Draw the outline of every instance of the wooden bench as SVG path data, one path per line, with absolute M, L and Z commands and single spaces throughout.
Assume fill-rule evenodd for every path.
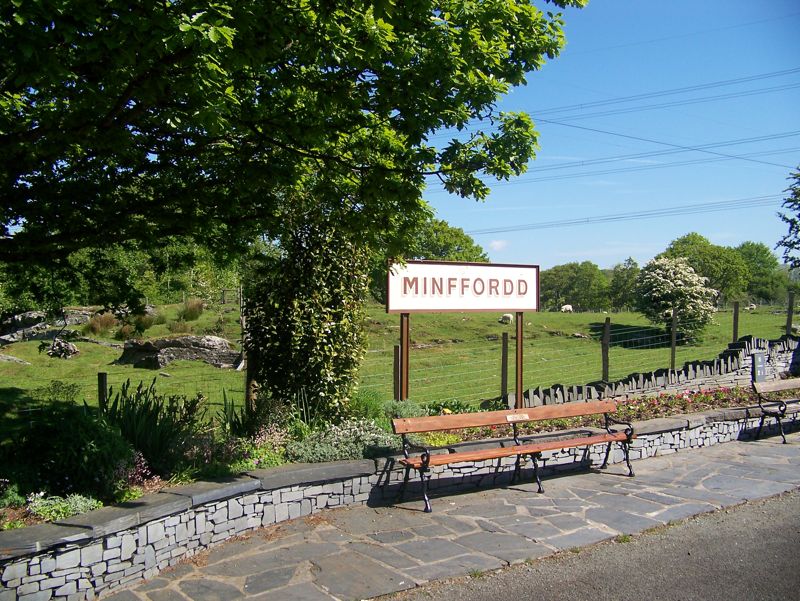
M 762 382 L 752 382 L 753 389 L 757 396 L 759 407 L 761 411 L 761 417 L 758 429 L 754 438 L 759 438 L 766 418 L 771 417 L 776 419 L 784 445 L 787 442 L 784 431 L 782 421 L 787 412 L 788 405 L 785 400 L 772 401 L 766 398 L 766 395 L 770 393 L 792 390 L 800 388 L 800 378 L 785 379 Z M 800 412 L 800 404 L 795 404 L 792 408 L 792 412 Z
M 618 443 L 622 446 L 630 476 L 635 476 L 629 458 L 629 446 L 635 435 L 631 424 L 615 420 L 610 414 L 617 410 L 617 402 L 609 400 L 576 402 L 520 409 L 395 419 L 392 422 L 394 432 L 402 436 L 404 458 L 399 461 L 405 468 L 405 476 L 398 498 L 402 499 L 412 469 L 416 470 L 420 476 L 426 512 L 431 512 L 428 490 L 429 471 L 432 467 L 456 463 L 481 461 L 516 456 L 512 484 L 519 478 L 522 458 L 528 455 L 533 463 L 534 475 L 540 493 L 544 492 L 539 473 L 538 461 L 543 451 L 607 444 L 605 458 L 601 470 L 607 467 L 612 444 Z M 503 425 L 512 424 L 513 445 L 485 449 L 443 453 L 432 453 L 430 449 L 411 444 L 408 434 Z M 537 421 L 575 417 L 603 413 L 605 432 L 555 440 L 521 442 L 519 438 L 519 424 Z M 622 430 L 612 429 L 613 424 L 626 427 Z M 420 451 L 419 455 L 411 455 L 412 451 Z

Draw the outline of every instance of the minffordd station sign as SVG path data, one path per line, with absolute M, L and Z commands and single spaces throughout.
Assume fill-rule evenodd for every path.
M 398 264 L 390 265 L 388 279 L 387 313 L 434 312 L 513 312 L 538 310 L 538 266 L 466 263 L 410 261 L 404 265 Z
M 408 399 L 409 345 L 409 313 L 426 312 L 514 312 L 516 316 L 516 407 L 522 407 L 522 365 L 523 311 L 539 311 L 539 267 L 535 265 L 513 265 L 424 261 L 410 261 L 404 264 L 390 264 L 388 273 L 387 312 L 401 314 L 401 329 L 399 354 L 396 358 L 400 375 L 396 396 L 400 399 Z

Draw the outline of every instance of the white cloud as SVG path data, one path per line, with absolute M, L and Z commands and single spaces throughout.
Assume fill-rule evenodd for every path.
M 491 240 L 488 245 L 491 250 L 496 251 L 500 251 L 506 249 L 510 243 L 506 240 Z

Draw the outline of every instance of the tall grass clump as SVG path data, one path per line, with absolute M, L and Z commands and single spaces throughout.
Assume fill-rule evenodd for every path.
M 159 476 L 168 477 L 179 467 L 194 438 L 206 428 L 205 415 L 205 397 L 198 393 L 194 398 L 183 395 L 160 395 L 155 388 L 155 379 L 148 388 L 141 383 L 132 391 L 129 379 L 116 394 L 111 402 L 106 401 L 101 404 L 100 411 L 107 420 L 119 428 L 123 436 L 145 459 L 152 470 Z
M 187 322 L 192 321 L 196 321 L 202 314 L 204 310 L 204 304 L 202 299 L 196 298 L 189 298 L 184 302 L 183 307 L 180 308 L 178 312 L 178 320 Z
M 117 326 L 118 321 L 112 312 L 105 312 L 93 315 L 88 322 L 84 325 L 83 330 L 85 334 L 100 335 L 105 335 L 112 329 Z

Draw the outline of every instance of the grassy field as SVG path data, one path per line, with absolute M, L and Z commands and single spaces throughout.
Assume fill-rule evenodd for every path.
M 212 404 L 221 404 L 224 390 L 229 398 L 240 401 L 244 391 L 244 374 L 231 370 L 222 370 L 197 362 L 176 362 L 157 372 L 113 364 L 122 351 L 86 342 L 77 342 L 80 354 L 68 360 L 54 359 L 38 352 L 39 342 L 23 342 L 3 347 L 2 353 L 27 361 L 32 365 L 0 362 L 0 416 L 10 417 L 31 403 L 36 394 L 55 380 L 79 386 L 79 397 L 91 404 L 97 403 L 97 372 L 106 372 L 115 390 L 129 378 L 134 384 L 156 380 L 157 389 L 163 393 L 192 395 L 201 391 Z M 514 325 L 501 325 L 494 313 L 469 314 L 416 314 L 411 316 L 410 397 L 421 402 L 452 399 L 475 403 L 500 395 L 501 336 L 504 331 L 513 337 Z M 525 316 L 523 381 L 526 388 L 555 384 L 584 384 L 601 378 L 600 336 L 606 315 L 593 313 L 532 313 Z M 669 338 L 636 313 L 612 313 L 612 342 L 610 354 L 610 377 L 615 380 L 631 373 L 669 366 Z M 369 348 L 361 372 L 361 388 L 386 399 L 392 396 L 393 347 L 399 338 L 399 316 L 386 314 L 381 306 L 373 304 L 368 307 Z M 732 336 L 732 312 L 719 312 L 699 344 L 678 347 L 677 364 L 696 359 L 711 359 L 726 347 Z M 181 325 L 194 334 L 221 333 L 234 343 L 239 338 L 238 310 L 228 306 L 205 312 L 198 320 Z M 764 308 L 740 315 L 739 333 L 768 338 L 779 338 L 785 326 L 785 313 Z M 147 338 L 173 335 L 179 305 L 160 308 L 167 320 L 146 331 Z M 509 363 L 509 387 L 514 388 L 514 343 L 512 339 Z M 111 333 L 99 339 L 112 342 Z

